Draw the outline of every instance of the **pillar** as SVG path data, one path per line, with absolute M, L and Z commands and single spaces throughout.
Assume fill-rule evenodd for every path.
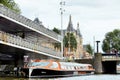
M 102 54 L 100 53 L 95 53 L 94 63 L 95 73 L 99 74 L 103 73 L 102 62 Z

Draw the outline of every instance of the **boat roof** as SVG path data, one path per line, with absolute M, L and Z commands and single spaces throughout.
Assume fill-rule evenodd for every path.
M 71 65 L 78 66 L 88 66 L 92 64 L 85 64 L 81 63 L 69 62 L 58 62 L 62 65 L 64 65 L 73 66 Z
M 43 60 L 45 59 L 41 60 L 36 60 L 38 59 L 32 61 L 35 62 L 44 62 L 42 61 L 47 62 L 56 62 L 61 64 L 59 65 L 67 66 L 65 65 L 70 66 L 74 66 L 72 65 L 77 66 L 90 66 L 92 64 L 85 64 L 81 63 L 69 62 L 63 62 L 52 60 Z

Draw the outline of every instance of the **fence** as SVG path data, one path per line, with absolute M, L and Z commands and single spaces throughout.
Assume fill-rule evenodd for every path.
M 62 57 L 62 54 L 61 53 L 49 48 L 45 47 L 43 47 L 43 46 L 39 44 L 39 46 L 37 43 L 33 43 L 33 42 L 29 40 L 29 41 L 26 39 L 24 39 L 18 36 L 11 34 L 1 31 L 0 32 L 0 40 L 4 42 L 16 45 L 23 48 L 26 48 L 38 53 L 43 52 L 47 54 L 53 55 L 57 57 Z
M 14 19 L 14 20 L 24 24 L 28 26 L 30 29 L 34 29 L 39 32 L 44 33 L 45 36 L 45 34 L 57 40 L 61 41 L 62 39 L 62 37 L 54 32 L 46 28 L 42 25 L 39 25 L 37 24 L 33 21 L 19 14 L 18 14 L 15 12 L 5 7 L 1 4 L 0 5 L 0 13 L 10 18 Z

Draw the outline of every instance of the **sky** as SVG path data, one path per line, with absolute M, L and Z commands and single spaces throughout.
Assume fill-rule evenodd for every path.
M 96 43 L 94 42 L 98 40 L 101 41 L 100 44 L 99 49 L 100 47 L 100 51 L 102 51 L 101 47 L 102 43 L 102 41 L 104 38 L 106 33 L 114 30 L 115 29 L 120 29 L 120 0 L 62 0 L 63 1 L 65 2 L 65 6 L 63 6 L 63 8 L 65 11 L 63 14 L 63 26 L 62 28 L 65 29 L 67 28 L 69 20 L 69 15 L 73 16 L 72 17 L 72 23 L 75 30 L 77 28 L 77 24 L 79 21 L 80 30 L 83 37 L 83 44 L 90 44 L 94 47 L 92 48 L 96 48 Z M 55 27 L 59 29 L 61 29 L 61 20 L 60 8 L 60 4 L 61 0 L 20 0 L 15 0 L 15 1 L 19 6 L 21 10 L 23 16 L 24 16 L 32 20 L 34 20 L 37 16 L 41 22 L 42 20 L 42 24 L 47 28 L 52 29 Z

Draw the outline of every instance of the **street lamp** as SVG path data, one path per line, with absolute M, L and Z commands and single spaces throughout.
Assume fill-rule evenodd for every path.
M 97 53 L 99 52 L 99 45 L 98 45 L 100 42 L 101 41 L 96 41 L 97 45 Z
M 65 4 L 66 3 L 61 0 L 60 4 L 60 8 L 61 18 L 61 34 L 62 38 L 61 47 L 61 52 L 63 55 L 63 29 L 62 31 L 63 27 L 63 13 L 65 10 L 64 11 L 63 7 Z

